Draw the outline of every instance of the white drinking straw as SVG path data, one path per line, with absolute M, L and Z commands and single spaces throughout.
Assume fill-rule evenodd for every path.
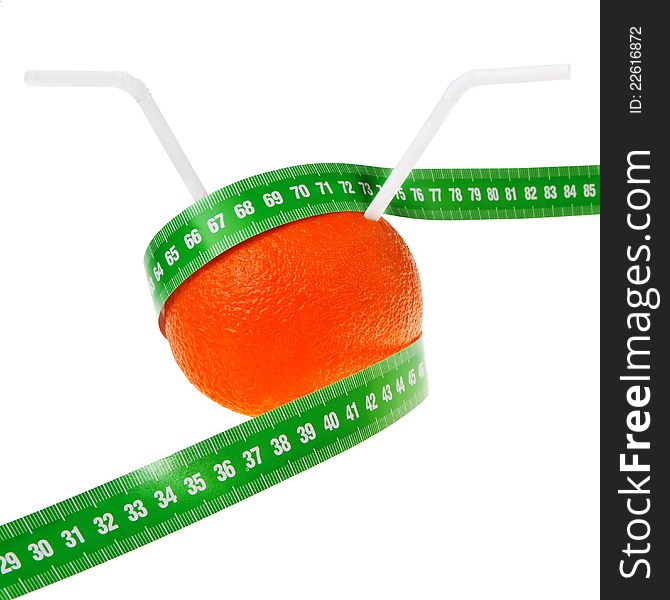
M 117 71 L 38 71 L 33 70 L 25 72 L 25 83 L 30 86 L 49 87 L 114 87 L 128 93 L 137 101 L 172 162 L 194 199 L 197 200 L 207 195 L 207 192 L 144 83 L 125 72 Z
M 438 103 L 364 214 L 367 219 L 377 221 L 388 207 L 392 200 L 443 123 L 453 107 L 465 92 L 475 86 L 566 79 L 570 78 L 570 66 L 566 64 L 479 70 L 473 70 L 462 75 L 451 83 Z

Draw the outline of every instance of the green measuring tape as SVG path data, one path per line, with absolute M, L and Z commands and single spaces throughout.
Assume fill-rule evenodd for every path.
M 169 222 L 153 239 L 145 255 L 145 267 L 156 309 L 159 313 L 167 298 L 181 283 L 206 263 L 235 245 L 260 233 L 298 219 L 339 211 L 365 211 L 390 173 L 391 169 L 340 163 L 327 163 L 295 166 L 254 176 L 225 187 L 198 201 Z M 508 219 L 599 214 L 600 203 L 599 166 L 577 166 L 518 169 L 414 169 L 386 211 L 389 215 L 432 220 Z
M 114 480 L 42 510 L 0 526 L 0 600 L 19 597 L 128 552 L 226 508 L 352 447 L 396 421 L 424 399 L 428 391 L 422 340 L 353 375 Z M 154 237 L 144 258 L 155 305 L 159 313 L 170 294 L 193 272 L 229 248 L 264 231 L 295 220 L 329 212 L 364 211 L 391 170 L 346 164 L 315 164 L 282 169 L 240 181 L 202 199 L 173 219 Z M 426 219 L 482 219 L 599 214 L 599 170 L 598 166 L 531 169 L 414 170 L 392 204 L 387 214 Z
M 350 448 L 393 423 L 423 400 L 428 392 L 422 342 L 417 343 L 365 370 L 96 488 L 0 527 L 0 598 L 15 598 L 117 557 L 226 508 Z

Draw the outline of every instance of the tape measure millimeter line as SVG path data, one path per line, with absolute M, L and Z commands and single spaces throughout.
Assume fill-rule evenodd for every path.
M 0 600 L 19 597 L 128 552 L 234 504 L 352 447 L 399 419 L 426 397 L 428 390 L 421 339 L 396 354 L 360 372 L 124 476 L 0 527 Z M 339 211 L 364 211 L 388 175 L 390 169 L 335 163 L 298 166 L 258 175 L 228 186 L 196 202 L 161 229 L 145 253 L 145 265 L 156 308 L 159 313 L 169 295 L 196 270 L 233 246 L 260 233 L 301 218 Z M 424 219 L 465 219 L 522 218 L 598 214 L 600 194 L 599 167 L 595 166 L 520 169 L 414 170 L 387 212 L 393 215 Z
M 369 368 L 114 480 L 25 517 L 0 526 L 0 600 L 15 598 L 110 560 L 213 514 L 334 456 L 377 433 L 403 416 L 425 398 L 428 390 L 422 339 Z
M 300 165 L 257 175 L 225 187 L 196 202 L 173 219 L 154 237 L 145 254 L 145 267 L 156 310 L 160 312 L 169 295 L 200 267 L 238 243 L 267 230 L 298 219 L 338 211 L 365 211 L 391 171 L 383 168 L 340 163 Z M 600 209 L 600 179 L 598 166 L 497 169 L 414 169 L 386 212 L 390 215 L 433 220 L 500 219 L 567 216 L 598 214 Z

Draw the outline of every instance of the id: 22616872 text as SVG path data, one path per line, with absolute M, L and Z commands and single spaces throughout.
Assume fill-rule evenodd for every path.
M 642 27 L 632 26 L 629 30 L 629 88 L 631 92 L 631 98 L 629 104 L 629 112 L 632 114 L 642 114 L 642 46 Z

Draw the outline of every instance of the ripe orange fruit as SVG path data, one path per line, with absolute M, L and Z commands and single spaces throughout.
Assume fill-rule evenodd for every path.
M 341 212 L 299 220 L 260 234 L 228 250 L 193 274 L 169 298 L 163 310 L 162 328 L 176 360 L 188 379 L 203 393 L 224 406 L 248 415 L 257 415 L 344 378 L 387 357 L 416 341 L 421 336 L 422 300 L 418 272 L 411 253 L 399 234 L 386 221 L 372 222 L 356 212 Z

